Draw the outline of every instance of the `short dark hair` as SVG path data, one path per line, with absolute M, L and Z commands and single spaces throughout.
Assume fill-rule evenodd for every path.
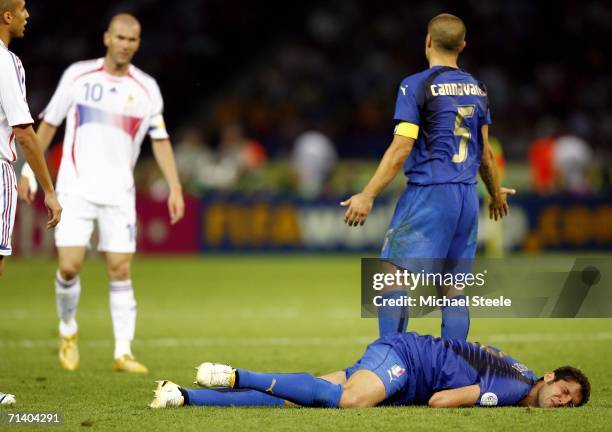
M 448 52 L 457 53 L 461 50 L 466 34 L 466 28 L 464 22 L 458 17 L 454 15 L 444 13 L 436 16 L 429 21 L 427 29 L 432 38 L 434 45 L 439 49 Z
M 582 371 L 577 368 L 570 366 L 564 366 L 554 370 L 555 376 L 554 381 L 562 380 L 575 382 L 579 384 L 581 388 L 581 402 L 575 406 L 581 406 L 587 403 L 590 397 L 591 386 L 589 381 Z

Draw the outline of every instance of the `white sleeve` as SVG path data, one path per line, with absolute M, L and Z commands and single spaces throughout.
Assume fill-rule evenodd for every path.
M 63 74 L 57 87 L 50 101 L 39 117 L 41 119 L 54 126 L 59 126 L 64 120 L 72 103 L 71 87 L 74 80 L 74 75 L 73 68 L 69 67 Z
M 149 128 L 148 132 L 151 139 L 154 140 L 168 139 L 169 137 L 167 132 L 163 115 L 163 100 L 160 89 L 154 80 L 151 90 L 152 107 L 149 123 Z
M 9 126 L 25 125 L 34 123 L 30 113 L 26 98 L 25 87 L 25 74 L 17 58 L 8 52 L 0 56 L 0 76 L 3 76 L 0 80 L 0 103 L 5 113 Z

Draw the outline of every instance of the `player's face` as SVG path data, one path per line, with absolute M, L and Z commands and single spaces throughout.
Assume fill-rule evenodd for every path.
M 25 28 L 27 24 L 27 20 L 29 16 L 29 14 L 26 8 L 24 0 L 18 1 L 14 11 L 11 13 L 12 17 L 12 20 L 10 24 L 10 32 L 12 37 L 19 38 L 23 37 L 25 32 Z
M 569 381 L 561 380 L 555 381 L 552 379 L 546 383 L 546 378 L 545 383 L 540 389 L 538 393 L 538 405 L 544 408 L 567 407 L 575 406 L 579 404 L 581 400 L 581 385 L 574 381 Z
M 140 27 L 137 25 L 132 25 L 118 22 L 113 24 L 109 31 L 105 33 L 104 42 L 107 48 L 107 55 L 119 66 L 129 64 L 139 47 L 140 41 Z

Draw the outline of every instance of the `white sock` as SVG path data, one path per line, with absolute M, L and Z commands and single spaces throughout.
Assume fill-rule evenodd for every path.
M 112 281 L 110 284 L 110 305 L 115 341 L 115 347 L 114 358 L 116 359 L 126 354 L 131 355 L 131 342 L 134 338 L 136 318 L 136 303 L 132 286 L 130 279 L 123 281 Z
M 71 336 L 77 333 L 78 327 L 75 319 L 81 290 L 80 280 L 79 275 L 70 280 L 63 279 L 58 271 L 56 274 L 55 285 L 57 313 L 60 320 L 59 329 L 60 335 L 65 336 Z

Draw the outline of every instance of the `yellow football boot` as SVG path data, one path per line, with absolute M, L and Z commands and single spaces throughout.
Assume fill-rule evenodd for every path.
M 113 362 L 113 371 L 125 372 L 145 374 L 148 373 L 148 368 L 136 360 L 133 356 L 128 354 L 124 354 Z
M 77 334 L 70 336 L 60 336 L 59 357 L 59 361 L 61 366 L 65 369 L 71 371 L 78 369 L 79 365 L 79 354 L 77 342 L 78 338 Z

